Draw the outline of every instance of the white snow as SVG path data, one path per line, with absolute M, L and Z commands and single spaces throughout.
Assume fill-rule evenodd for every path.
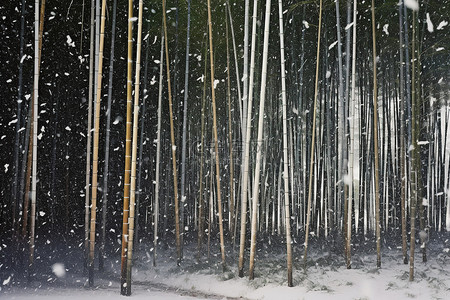
M 44 211 L 40 211 L 39 214 L 42 218 L 45 214 L 45 212 Z
M 345 185 L 351 185 L 352 181 L 350 176 L 351 175 L 347 174 L 343 176 L 343 181 Z
M 118 287 L 113 289 L 106 289 L 88 290 L 84 289 L 80 290 L 70 290 L 66 291 L 60 290 L 46 291 L 24 291 L 15 295 L 9 299 L 22 300 L 44 300 L 51 299 L 60 300 L 58 299 L 67 300 L 92 299 L 99 300 L 123 300 L 129 298 L 120 295 Z M 196 297 L 184 296 L 175 293 L 156 291 L 152 291 L 148 288 L 140 287 L 138 289 L 134 288 L 130 299 L 135 300 L 188 300 L 197 299 Z M 200 298 L 204 299 L 208 300 L 208 298 Z
M 326 75 L 327 80 L 329 77 L 330 79 L 331 73 L 331 71 L 327 70 Z
M 156 82 L 156 75 L 154 75 L 151 80 L 150 83 L 150 85 L 152 85 L 156 84 L 157 80 Z
M 52 272 L 59 278 L 61 278 L 65 277 L 66 273 L 65 267 L 64 264 L 60 263 L 56 263 L 52 265 Z
M 332 43 L 328 48 L 330 50 L 339 42 L 337 41 L 336 41 Z
M 418 0 L 405 0 L 404 3 L 404 5 L 408 8 L 412 10 L 417 11 L 419 10 L 419 5 L 417 1 Z
M 383 33 L 384 31 L 386 35 L 389 35 L 389 31 L 388 30 L 389 24 L 384 24 L 383 27 Z
M 303 20 L 302 23 L 304 24 L 305 28 L 307 28 L 308 30 L 309 26 L 309 23 L 307 21 Z
M 11 280 L 11 276 L 8 277 L 8 278 L 3 281 L 3 285 L 5 285 L 9 284 L 10 280 Z
M 347 30 L 351 28 L 353 26 L 354 22 L 350 22 L 352 23 L 347 24 L 345 28 L 345 30 Z
M 117 116 L 113 122 L 113 125 L 117 125 L 121 120 L 122 122 L 122 117 L 121 116 Z
M 432 21 L 431 21 L 429 13 L 426 13 L 426 16 L 427 28 L 430 33 L 434 31 L 434 27 Z
M 214 82 L 214 89 L 216 89 L 217 85 L 220 81 L 221 80 L 215 79 Z
M 65 37 L 67 38 L 66 43 L 69 45 L 67 46 L 74 47 L 75 47 L 75 42 L 73 41 L 72 40 L 70 36 L 68 35 Z
M 441 51 L 445 49 L 444 47 L 438 47 L 437 49 L 436 47 L 436 52 L 437 52 Z
M 441 21 L 439 25 L 437 26 L 437 30 L 442 30 L 443 28 L 444 27 L 449 24 L 448 23 L 447 21 Z

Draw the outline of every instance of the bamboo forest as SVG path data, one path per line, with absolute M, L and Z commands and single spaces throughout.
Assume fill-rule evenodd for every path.
M 449 299 L 450 279 L 450 0 L 33 0 L 5 0 L 0 3 L 0 189 L 0 299 L 121 299 L 125 296 L 146 299 Z

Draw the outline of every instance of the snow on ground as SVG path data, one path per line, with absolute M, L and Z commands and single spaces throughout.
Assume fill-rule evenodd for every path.
M 233 298 L 260 299 L 450 299 L 450 255 L 442 248 L 428 254 L 430 260 L 426 263 L 422 263 L 421 258 L 420 247 L 417 247 L 416 260 L 416 279 L 413 283 L 409 281 L 409 266 L 402 263 L 401 249 L 384 249 L 383 261 L 381 270 L 375 267 L 376 255 L 372 249 L 372 255 L 353 253 L 353 269 L 345 269 L 342 257 L 325 250 L 311 252 L 306 275 L 302 267 L 302 260 L 297 259 L 294 265 L 294 288 L 287 287 L 286 278 L 285 257 L 280 254 L 274 256 L 270 253 L 260 254 L 255 269 L 255 280 L 251 281 L 246 278 L 240 278 L 236 276 L 236 265 L 232 266 L 229 270 L 222 272 L 219 256 L 212 258 L 216 263 L 213 268 L 207 268 L 199 264 L 185 262 L 182 268 L 177 268 L 174 263 L 165 263 L 155 268 L 136 268 L 134 278 L 142 283 L 147 282 L 172 286 L 188 290 L 194 290 L 221 295 Z
M 50 294 L 44 291 L 45 292 L 39 291 L 27 292 L 20 292 L 8 295 L 3 299 L 20 300 L 45 300 L 50 299 L 73 300 L 79 300 L 85 298 L 100 300 L 123 300 L 128 298 L 122 296 L 115 290 L 103 290 L 99 291 L 95 290 L 92 291 L 88 290 L 56 290 Z M 149 291 L 150 290 L 139 289 L 135 291 L 130 299 L 142 300 L 146 300 L 150 299 L 155 300 L 189 300 L 198 299 L 195 297 L 184 296 L 173 293 Z
M 302 267 L 302 247 L 295 247 L 294 256 L 294 287 L 287 287 L 284 249 L 282 244 L 270 247 L 261 244 L 256 257 L 254 281 L 249 281 L 247 277 L 241 278 L 237 276 L 237 257 L 233 258 L 231 251 L 227 255 L 228 268 L 223 272 L 220 260 L 220 250 L 216 244 L 211 247 L 211 256 L 209 260 L 204 256 L 199 263 L 196 258 L 197 252 L 194 245 L 184 247 L 184 259 L 180 267 L 176 266 L 175 249 L 171 247 L 158 249 L 157 266 L 152 266 L 153 255 L 150 251 L 151 247 L 142 247 L 137 251 L 140 255 L 133 267 L 132 299 L 167 299 L 171 300 L 206 299 L 357 299 L 450 299 L 450 257 L 448 239 L 430 245 L 428 253 L 428 262 L 422 263 L 421 247 L 416 247 L 415 282 L 409 282 L 409 266 L 402 263 L 401 249 L 383 246 L 382 269 L 375 268 L 376 256 L 372 241 L 352 250 L 352 269 L 346 269 L 340 250 L 331 245 L 316 246 L 308 254 L 308 268 L 306 274 Z M 79 271 L 72 274 L 70 268 L 63 277 L 55 277 L 51 272 L 53 266 L 49 264 L 49 280 L 43 277 L 28 285 L 13 286 L 9 281 L 0 292 L 0 299 L 22 299 L 26 300 L 55 299 L 65 299 L 70 300 L 86 298 L 99 299 L 124 299 L 119 293 L 119 280 L 120 266 L 117 259 L 108 261 L 106 274 L 96 273 L 95 289 L 86 288 L 86 280 Z

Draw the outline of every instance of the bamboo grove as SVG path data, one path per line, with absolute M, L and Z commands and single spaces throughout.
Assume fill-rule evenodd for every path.
M 316 243 L 334 244 L 348 268 L 352 268 L 352 254 L 360 240 L 369 240 L 377 269 L 383 267 L 383 247 L 390 244 L 400 248 L 412 282 L 417 242 L 424 262 L 427 258 L 423 239 L 450 230 L 449 175 L 449 41 L 448 28 L 449 2 L 436 0 L 402 1 L 315 0 L 311 1 L 156 0 L 122 1 L 113 0 L 67 1 L 24 0 L 0 6 L 7 22 L 1 35 L 2 84 L 7 81 L 0 120 L 3 175 L 1 179 L 2 211 L 2 240 L 16 250 L 10 259 L 15 268 L 24 269 L 31 281 L 36 274 L 35 253 L 41 247 L 56 247 L 60 243 L 83 250 L 84 266 L 90 287 L 94 285 L 95 271 L 103 272 L 105 260 L 121 258 L 121 294 L 131 295 L 133 255 L 150 251 L 157 266 L 159 249 L 170 246 L 176 265 L 182 266 L 187 245 L 196 244 L 197 260 L 210 260 L 213 252 L 224 270 L 234 268 L 239 276 L 254 279 L 258 244 L 278 241 L 286 247 L 287 285 L 293 286 L 292 267 L 308 267 L 308 248 Z

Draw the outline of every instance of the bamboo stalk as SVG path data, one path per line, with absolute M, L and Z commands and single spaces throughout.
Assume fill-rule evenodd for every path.
M 252 199 L 252 208 L 251 231 L 251 242 L 249 266 L 249 278 L 250 280 L 254 279 L 254 260 L 256 252 L 257 217 L 259 197 L 259 188 L 261 159 L 263 143 L 264 109 L 266 91 L 267 73 L 268 50 L 269 42 L 270 16 L 270 12 L 271 0 L 266 0 L 265 24 L 264 29 L 263 53 L 261 78 L 260 101 L 258 125 L 256 157 L 255 162 L 256 163 L 254 177 L 254 181 Z
M 161 126 L 162 104 L 162 97 L 163 79 L 164 49 L 164 35 L 161 30 L 161 39 L 160 62 L 160 66 L 159 70 L 160 74 L 159 81 L 158 106 L 158 110 L 157 114 L 158 119 L 157 124 L 157 146 L 156 152 L 155 189 L 154 208 L 153 206 L 154 218 L 154 238 L 153 242 L 154 246 L 153 261 L 153 266 L 156 266 L 157 251 L 158 239 L 158 232 L 159 210 L 159 204 L 160 174 L 161 146 Z
M 132 267 L 133 247 L 134 239 L 135 217 L 136 184 L 137 154 L 138 126 L 139 121 L 138 119 L 139 115 L 140 77 L 141 52 L 142 30 L 142 22 L 143 0 L 139 0 L 138 25 L 137 39 L 136 62 L 135 80 L 134 101 L 133 123 L 132 140 L 131 174 L 130 191 L 130 208 L 128 233 L 127 262 L 126 295 L 131 295 L 131 273 Z
M 312 137 L 311 143 L 310 162 L 310 170 L 308 190 L 307 213 L 306 220 L 304 257 L 303 256 L 304 264 L 304 268 L 306 272 L 307 252 L 309 236 L 309 228 L 311 216 L 311 209 L 312 187 L 314 159 L 315 144 L 316 120 L 317 101 L 318 93 L 318 82 L 319 72 L 320 50 L 321 27 L 322 23 L 322 7 L 323 5 L 322 0 L 320 0 L 319 13 L 319 22 L 317 38 L 316 68 L 315 77 L 314 103 L 313 114 Z
M 289 198 L 289 176 L 288 153 L 287 123 L 287 101 L 286 97 L 285 66 L 284 41 L 283 14 L 282 0 L 278 0 L 279 8 L 280 47 L 281 69 L 282 96 L 283 124 L 283 160 L 284 164 L 283 167 L 284 189 L 285 213 L 286 242 L 287 252 L 287 264 L 288 286 L 291 287 L 293 286 L 292 272 L 292 256 L 290 215 Z
M 219 161 L 220 163 L 219 156 L 218 142 L 217 125 L 216 104 L 215 95 L 215 88 L 214 65 L 213 44 L 212 29 L 211 6 L 211 2 L 212 1 L 208 0 L 208 15 L 209 39 L 210 53 L 211 85 L 213 117 L 213 127 L 216 167 L 217 196 L 219 220 L 220 242 L 221 253 L 222 261 L 222 265 L 224 272 L 226 267 L 225 254 L 224 235 L 223 228 L 222 203 L 221 198 L 220 174 Z
M 229 1 L 227 1 L 227 6 L 225 9 L 226 31 L 227 65 L 227 93 L 228 105 L 229 145 L 229 159 L 230 173 L 229 212 L 229 230 L 231 234 L 231 238 L 233 247 L 234 250 L 235 238 L 234 230 L 235 210 L 235 198 L 234 175 L 233 146 L 232 127 L 232 116 L 231 93 L 230 70 L 230 56 L 229 52 L 228 29 L 228 19 L 226 18 L 227 12 L 227 7 L 229 13 L 231 30 L 232 32 L 234 51 L 235 56 L 236 68 L 238 91 L 238 98 L 240 104 L 240 87 L 238 71 L 236 55 L 236 51 L 234 39 L 234 34 L 232 26 L 231 11 L 230 13 Z
M 188 94 L 189 70 L 189 60 L 190 32 L 190 28 L 191 6 L 191 2 L 192 1 L 188 0 L 188 8 L 187 31 L 186 49 L 185 64 L 185 83 L 184 90 L 183 113 L 182 140 L 182 147 L 181 170 L 181 203 L 182 207 L 181 212 L 181 226 L 183 234 L 184 232 L 184 207 L 186 204 L 186 190 L 185 186 L 186 168 L 186 142 L 187 128 L 187 124 L 188 114 L 187 116 L 188 108 Z
M 166 7 L 166 1 L 162 0 L 163 8 L 163 21 L 165 42 L 166 66 L 167 74 L 169 106 L 171 137 L 172 162 L 173 174 L 174 192 L 175 214 L 175 233 L 177 253 L 177 265 L 180 265 L 181 261 L 181 246 L 180 235 L 179 212 L 179 208 L 178 189 L 177 185 L 178 179 L 177 175 L 176 158 L 176 149 L 174 132 L 172 98 L 171 83 L 170 79 L 169 52 L 167 34 Z
M 95 0 L 91 0 L 91 13 L 90 44 L 90 51 L 89 58 L 90 56 L 89 71 L 88 106 L 88 114 L 87 118 L 88 126 L 87 130 L 86 155 L 86 167 L 85 190 L 85 257 L 85 269 L 87 270 L 89 251 L 89 224 L 90 190 L 91 168 L 91 147 L 92 115 L 92 109 L 93 93 L 94 85 L 93 87 L 94 77 L 94 43 L 95 37 L 94 33 L 95 9 Z
M 244 255 L 246 235 L 246 228 L 248 193 L 249 162 L 250 142 L 251 137 L 250 133 L 251 131 L 252 107 L 254 82 L 254 75 L 256 48 L 256 34 L 257 0 L 255 0 L 253 5 L 252 36 L 251 51 L 250 68 L 249 87 L 247 108 L 246 129 L 244 148 L 243 174 L 242 177 L 242 196 L 241 200 L 242 204 L 241 209 L 241 217 L 240 240 L 240 247 L 238 267 L 239 277 L 244 277 Z M 244 97 L 246 97 L 245 93 Z
M 89 259 L 89 284 L 92 288 L 94 284 L 94 261 L 95 239 L 96 217 L 97 196 L 98 174 L 98 159 L 99 137 L 100 109 L 102 75 L 103 59 L 104 37 L 104 31 L 106 15 L 105 13 L 106 9 L 106 0 L 102 0 L 102 5 L 101 22 L 100 33 L 99 56 L 99 61 L 97 79 L 97 86 L 96 101 L 94 125 L 94 135 L 93 156 L 92 179 L 92 191 L 91 193 L 92 197 L 91 201 L 90 236 Z
M 121 295 L 126 295 L 127 292 L 126 283 L 128 242 L 129 212 L 130 185 L 131 161 L 131 126 L 132 104 L 132 48 L 133 40 L 132 42 L 133 33 L 132 35 L 133 21 L 132 22 L 133 14 L 133 0 L 128 0 L 128 32 L 127 51 L 128 55 L 127 64 L 127 106 L 126 129 L 125 154 L 125 163 L 124 186 L 123 217 L 122 239 L 121 258 Z
M 374 126 L 373 130 L 374 148 L 374 158 L 375 168 L 374 172 L 375 178 L 375 201 L 376 235 L 377 261 L 377 268 L 381 268 L 381 236 L 380 213 L 380 204 L 379 181 L 379 166 L 378 143 L 378 124 L 377 93 L 377 68 L 376 45 L 375 8 L 374 0 L 372 0 L 372 5 L 371 9 L 372 13 L 372 28 L 373 52 L 372 50 L 373 58 L 373 118 Z
M 208 47 L 206 42 L 205 44 L 205 53 L 204 57 L 205 62 L 204 69 L 204 73 L 203 90 L 202 97 L 201 120 L 201 134 L 200 155 L 201 155 L 200 159 L 199 182 L 199 191 L 198 214 L 198 255 L 197 259 L 200 260 L 203 241 L 203 230 L 204 208 L 205 202 L 203 198 L 203 175 L 204 155 L 204 151 L 205 121 L 205 111 L 206 93 L 207 71 L 207 53 Z
M 106 220 L 107 216 L 108 196 L 109 159 L 110 147 L 110 134 L 111 112 L 112 93 L 113 85 L 114 56 L 115 43 L 116 21 L 117 0 L 113 0 L 113 5 L 112 28 L 111 36 L 112 34 L 111 43 L 110 61 L 109 70 L 108 97 L 107 106 L 106 136 L 105 141 L 105 162 L 103 180 L 103 187 L 102 210 L 101 244 L 99 248 L 99 270 L 103 271 L 104 266 L 106 235 Z
M 40 36 L 39 21 L 44 19 L 39 17 L 39 0 L 35 0 L 35 30 L 34 34 L 35 38 L 34 72 L 33 97 L 33 137 L 32 166 L 31 210 L 30 232 L 29 253 L 29 260 L 28 271 L 29 279 L 32 275 L 34 264 L 35 236 L 36 199 L 37 168 L 37 137 L 38 115 L 39 82 L 40 46 L 39 40 L 42 38 Z M 43 7 L 41 13 L 43 16 Z M 45 0 L 43 6 L 45 5 Z

